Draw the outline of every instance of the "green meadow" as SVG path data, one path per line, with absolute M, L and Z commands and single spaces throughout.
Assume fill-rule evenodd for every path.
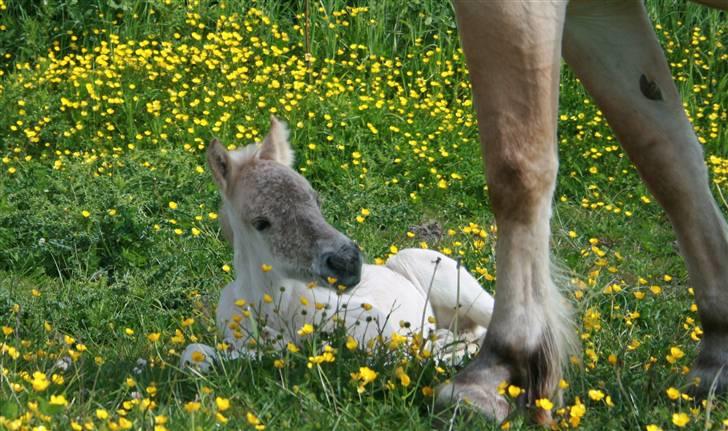
M 515 415 L 500 427 L 475 415 L 435 410 L 432 390 L 458 370 L 412 354 L 409 345 L 382 344 L 369 352 L 348 348 L 345 334 L 312 333 L 304 343 L 282 352 L 262 346 L 254 357 L 225 362 L 206 376 L 178 368 L 179 354 L 190 341 L 219 345 L 213 315 L 220 291 L 233 277 L 231 248 L 223 239 L 216 219 L 220 199 L 205 161 L 205 146 L 215 136 L 231 148 L 262 140 L 272 113 L 289 123 L 297 170 L 320 192 L 325 218 L 360 244 L 370 262 L 380 262 L 404 247 L 428 247 L 461 259 L 491 294 L 494 290 L 496 229 L 487 196 L 468 77 L 450 3 L 431 0 L 393 1 L 153 0 L 0 0 L 0 430 L 202 430 L 215 429 L 322 430 L 529 429 L 523 415 Z M 723 429 L 728 427 L 728 405 L 723 397 L 696 402 L 685 393 L 689 368 L 702 333 L 690 283 L 667 218 L 643 185 L 598 109 L 565 65 L 562 74 L 559 132 L 560 173 L 552 222 L 554 260 L 565 271 L 564 289 L 572 304 L 582 347 L 565 374 L 563 404 L 552 407 L 558 427 L 594 430 Z M 728 207 L 728 14 L 680 1 L 648 0 L 648 9 L 704 151 L 715 196 L 725 214 Z M 326 344 L 334 360 L 319 361 Z

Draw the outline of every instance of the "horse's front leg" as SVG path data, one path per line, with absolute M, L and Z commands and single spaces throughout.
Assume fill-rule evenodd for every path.
M 572 332 L 566 306 L 550 275 L 549 247 L 551 203 L 557 171 L 556 132 L 561 36 L 564 23 L 566 2 L 533 2 L 509 0 L 500 2 L 456 1 L 456 13 L 462 42 L 472 82 L 490 197 L 498 228 L 495 309 L 482 347 L 477 357 L 449 383 L 438 389 L 438 402 L 467 401 L 487 415 L 502 421 L 509 412 L 509 405 L 497 389 L 505 381 L 524 389 L 520 402 L 530 404 L 542 397 L 557 398 L 562 365 L 567 355 L 565 346 Z M 542 423 L 549 420 L 548 413 L 541 409 L 535 420 Z

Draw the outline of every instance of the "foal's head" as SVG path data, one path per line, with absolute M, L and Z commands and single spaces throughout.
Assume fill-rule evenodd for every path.
M 207 160 L 222 196 L 221 225 L 238 252 L 245 252 L 245 258 L 257 264 L 272 264 L 284 277 L 296 279 L 304 282 L 317 281 L 324 285 L 329 283 L 351 287 L 360 281 L 362 260 L 358 247 L 351 240 L 328 224 L 322 216 L 317 195 L 305 178 L 292 169 L 293 153 L 288 140 L 288 132 L 285 125 L 273 117 L 270 131 L 261 144 L 254 144 L 229 152 L 216 139 L 211 142 L 207 151 Z M 255 259 L 272 258 L 273 262 L 256 262 Z

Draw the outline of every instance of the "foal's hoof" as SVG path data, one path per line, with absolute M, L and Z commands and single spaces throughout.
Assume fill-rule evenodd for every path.
M 217 355 L 215 351 L 212 347 L 203 344 L 195 343 L 187 346 L 180 356 L 180 368 L 190 368 L 195 369 L 202 373 L 208 373 L 217 361 Z
M 457 335 L 448 329 L 440 328 L 435 331 L 434 336 L 428 339 L 426 346 L 427 349 L 434 353 L 434 356 L 437 363 L 445 363 L 455 365 L 461 365 L 468 358 L 476 355 L 482 342 L 482 338 L 479 338 L 477 334 L 469 333 L 462 333 Z
M 504 421 L 510 412 L 510 405 L 503 395 L 498 394 L 498 387 L 501 382 L 508 380 L 509 374 L 505 367 L 496 366 L 481 370 L 465 369 L 450 382 L 444 384 L 437 388 L 436 403 L 441 408 L 453 405 L 465 405 L 475 409 L 484 415 L 500 423 Z

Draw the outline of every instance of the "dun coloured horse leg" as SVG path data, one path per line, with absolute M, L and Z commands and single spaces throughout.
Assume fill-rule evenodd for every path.
M 653 31 L 641 1 L 576 0 L 571 2 L 567 14 L 564 36 L 564 57 L 594 97 L 642 177 L 671 220 L 693 285 L 704 333 L 700 352 L 695 362 L 692 375 L 700 378 L 699 392 L 707 390 L 716 377 L 719 391 L 728 389 L 728 369 L 717 375 L 728 362 L 728 237 L 726 224 L 709 190 L 708 177 L 701 147 L 687 118 L 664 56 Z
M 496 249 L 497 275 L 494 313 L 481 350 L 476 358 L 449 383 L 438 389 L 438 402 L 466 401 L 487 415 L 501 421 L 508 414 L 508 404 L 498 392 L 498 387 L 504 380 L 526 390 L 520 401 L 530 404 L 538 398 L 558 396 L 558 384 L 571 330 L 566 305 L 551 279 L 549 248 L 551 204 L 557 172 L 556 131 L 561 42 L 566 3 L 562 1 L 524 1 L 508 0 L 503 2 L 487 1 L 455 1 L 455 8 L 462 42 L 471 77 L 490 197 L 498 229 Z M 537 422 L 549 421 L 544 410 L 538 410 Z

